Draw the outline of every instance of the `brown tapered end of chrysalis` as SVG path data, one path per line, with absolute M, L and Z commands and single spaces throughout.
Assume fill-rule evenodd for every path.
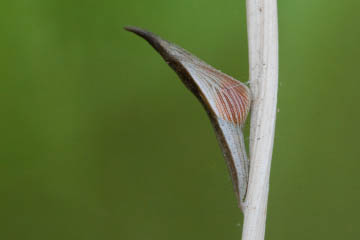
M 220 145 L 226 159 L 240 206 L 245 197 L 247 188 L 249 164 L 246 154 L 242 131 L 242 127 L 246 120 L 250 108 L 251 96 L 248 87 L 242 83 L 214 68 L 201 60 L 184 49 L 159 37 L 152 33 L 136 27 L 125 27 L 125 29 L 138 35 L 143 38 L 153 46 L 156 51 L 160 54 L 169 65 L 179 76 L 188 89 L 200 100 L 208 114 L 214 127 Z
M 158 51 L 164 50 L 161 46 L 160 39 L 159 37 L 152 33 L 142 29 L 135 27 L 131 26 L 128 26 L 124 27 L 124 29 L 130 32 L 132 32 L 143 38 L 147 41 Z
M 146 40 L 166 61 L 173 62 L 173 61 L 177 62 L 177 59 L 173 58 L 173 56 L 171 56 L 171 53 L 174 53 L 171 49 L 172 44 L 162 39 L 158 36 L 150 32 L 136 27 L 131 26 L 127 26 L 123 28 L 130 32 L 132 32 Z

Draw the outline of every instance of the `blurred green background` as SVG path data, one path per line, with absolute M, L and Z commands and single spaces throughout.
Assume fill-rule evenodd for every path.
M 224 161 L 205 111 L 156 52 L 145 41 L 121 29 L 126 25 L 134 25 L 146 28 L 184 47 L 216 67 L 242 81 L 247 81 L 248 73 L 245 0 L 184 0 L 180 1 L 160 0 L 145 1 L 115 0 L 96 1 L 52 0 L 2 0 L 0 10 L 0 105 L 1 109 L 0 192 L 0 239 L 31 240 L 56 239 L 120 239 L 124 240 L 163 239 L 240 239 L 242 216 L 236 205 L 235 198 Z M 359 173 L 360 161 L 359 58 L 360 52 L 359 1 L 297 0 L 279 0 L 280 68 L 279 109 L 271 178 L 266 239 L 359 239 L 360 189 Z

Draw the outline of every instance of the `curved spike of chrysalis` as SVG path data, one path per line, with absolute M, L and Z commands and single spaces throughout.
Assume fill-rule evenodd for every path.
M 134 27 L 126 27 L 125 29 L 140 36 L 149 42 L 179 76 L 188 89 L 197 97 L 204 107 L 210 118 L 216 133 L 218 141 L 225 157 L 239 203 L 239 207 L 241 207 L 246 195 L 249 172 L 249 162 L 247 157 L 242 128 L 248 114 L 250 106 L 250 92 L 247 86 L 231 77 L 215 69 L 182 48 L 163 39 L 150 32 Z

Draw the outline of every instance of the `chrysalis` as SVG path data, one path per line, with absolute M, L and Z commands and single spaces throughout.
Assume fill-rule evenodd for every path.
M 247 157 L 242 129 L 249 111 L 251 98 L 250 91 L 246 85 L 225 74 L 209 65 L 175 44 L 170 43 L 151 33 L 141 29 L 133 27 L 124 28 L 142 37 L 146 40 L 153 46 L 169 65 L 179 76 L 182 81 L 186 86 L 198 99 L 204 107 L 211 121 L 216 133 L 217 138 L 227 163 L 228 168 L 231 176 L 234 188 L 238 200 L 239 208 L 246 195 L 249 173 L 249 161 Z

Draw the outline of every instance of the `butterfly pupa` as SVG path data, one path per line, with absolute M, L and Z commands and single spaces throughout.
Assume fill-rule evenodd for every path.
M 138 35 L 146 40 L 163 58 L 168 64 L 178 75 L 184 84 L 198 99 L 205 109 L 210 119 L 215 131 L 220 146 L 226 161 L 240 208 L 241 208 L 246 195 L 249 175 L 249 161 L 247 156 L 243 133 L 243 127 L 250 108 L 251 98 L 250 90 L 246 85 L 214 68 L 182 48 L 163 39 L 150 32 L 134 27 L 126 27 L 125 29 Z

